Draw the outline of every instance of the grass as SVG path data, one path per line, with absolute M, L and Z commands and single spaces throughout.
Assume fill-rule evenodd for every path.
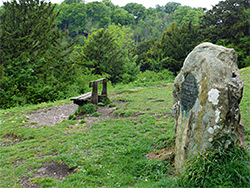
M 104 120 L 87 127 L 84 120 L 65 120 L 54 126 L 48 126 L 38 125 L 28 122 L 26 114 L 43 108 L 57 106 L 71 101 L 68 100 L 58 101 L 54 103 L 50 103 L 20 107 L 0 111 L 0 150 L 0 187 L 22 187 L 23 179 L 29 179 L 33 184 L 37 184 L 41 187 L 109 187 L 177 187 L 177 177 L 171 160 L 165 160 L 154 158 L 149 158 L 147 154 L 152 153 L 158 154 L 165 148 L 172 148 L 174 137 L 174 118 L 170 115 L 173 101 L 172 92 L 173 84 L 164 82 L 154 84 L 145 84 L 145 86 L 127 85 L 121 85 L 115 88 L 109 87 L 109 96 L 113 96 L 112 101 L 116 101 L 116 105 L 109 105 L 116 108 L 116 118 L 112 119 Z M 250 68 L 241 70 L 241 74 L 244 80 L 244 95 L 240 106 L 242 117 L 242 121 L 245 126 L 247 135 L 246 139 L 250 141 Z M 67 164 L 69 168 L 74 169 L 74 173 L 61 180 L 50 177 L 35 177 L 41 167 L 51 161 Z

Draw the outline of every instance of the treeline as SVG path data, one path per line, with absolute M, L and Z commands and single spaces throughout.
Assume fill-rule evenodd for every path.
M 0 82 L 1 86 L 0 93 L 1 99 L 0 108 L 7 108 L 30 103 L 37 103 L 66 98 L 86 92 L 88 82 L 99 77 L 108 77 L 112 84 L 121 83 L 129 83 L 150 75 L 159 75 L 158 79 L 166 79 L 179 71 L 186 56 L 199 43 L 206 41 L 234 48 L 238 55 L 239 68 L 250 65 L 250 5 L 249 0 L 226 0 L 220 2 L 209 11 L 202 8 L 193 8 L 174 2 L 170 2 L 163 6 L 158 5 L 154 8 L 146 8 L 141 4 L 129 3 L 123 7 L 116 6 L 109 0 L 98 2 L 85 3 L 80 0 L 66 0 L 59 5 L 37 0 L 13 0 L 0 7 L 0 37 L 1 41 L 0 48 Z

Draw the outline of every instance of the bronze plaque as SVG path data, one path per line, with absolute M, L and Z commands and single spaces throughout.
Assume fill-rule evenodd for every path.
M 181 109 L 187 112 L 189 112 L 193 107 L 195 103 L 196 99 L 198 95 L 198 90 L 197 83 L 195 78 L 192 74 L 188 74 L 185 79 L 183 83 L 182 84 L 180 95 L 181 107 Z

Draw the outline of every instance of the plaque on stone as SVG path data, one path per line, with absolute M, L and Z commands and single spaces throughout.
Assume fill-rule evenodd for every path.
M 197 83 L 195 78 L 192 74 L 188 74 L 185 79 L 183 83 L 182 84 L 180 95 L 181 108 L 183 112 L 184 111 L 189 112 L 193 107 L 195 103 L 196 99 L 198 95 L 198 90 Z

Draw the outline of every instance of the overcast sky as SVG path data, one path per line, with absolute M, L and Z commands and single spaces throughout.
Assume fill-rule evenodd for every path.
M 142 4 L 147 8 L 151 7 L 155 9 L 155 5 L 159 4 L 160 5 L 164 5 L 171 1 L 180 3 L 183 5 L 187 5 L 193 7 L 204 7 L 208 9 L 212 9 L 212 5 L 216 5 L 221 0 L 145 0 L 110 0 L 116 5 L 123 6 L 127 4 L 128 3 L 134 2 L 135 3 Z M 60 3 L 64 0 L 50 0 L 53 3 Z M 91 2 L 96 0 L 89 0 L 85 0 L 85 3 Z M 3 1 L 8 1 L 6 0 L 0 0 L 0 7 L 3 3 Z M 103 0 L 98 0 L 96 1 L 101 1 Z

